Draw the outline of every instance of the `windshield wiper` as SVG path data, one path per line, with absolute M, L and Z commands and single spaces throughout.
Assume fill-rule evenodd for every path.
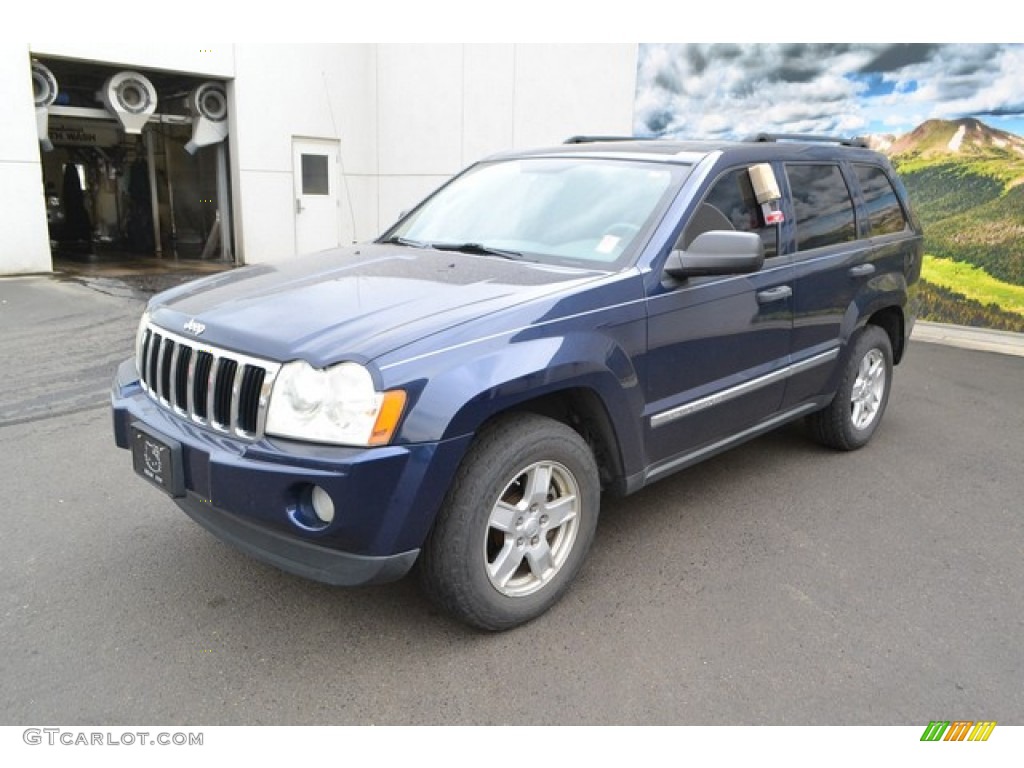
M 385 244 L 397 244 L 409 247 L 420 248 L 428 248 L 433 247 L 432 243 L 414 240 L 398 236 L 395 236 L 382 241 L 381 242 Z
M 519 252 L 515 251 L 491 247 L 483 244 L 474 242 L 458 243 L 439 243 L 435 242 L 430 244 L 434 249 L 449 251 L 455 251 L 463 253 L 496 256 L 504 258 L 517 260 L 523 258 L 523 254 Z

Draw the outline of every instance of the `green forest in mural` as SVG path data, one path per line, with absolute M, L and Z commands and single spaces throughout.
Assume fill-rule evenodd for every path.
M 969 118 L 955 121 L 930 120 L 886 147 L 886 140 L 874 140 L 887 152 L 900 172 L 917 213 L 925 227 L 927 257 L 923 271 L 920 316 L 927 320 L 1024 332 L 1024 138 L 992 128 L 979 120 Z

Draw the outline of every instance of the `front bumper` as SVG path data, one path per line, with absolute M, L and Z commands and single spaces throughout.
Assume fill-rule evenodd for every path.
M 336 550 L 294 537 L 251 522 L 242 517 L 228 513 L 191 496 L 174 500 L 190 517 L 223 541 L 252 556 L 288 572 L 313 580 L 333 585 L 350 586 L 394 581 L 405 575 L 418 557 L 418 549 L 388 556 L 366 556 Z
M 220 539 L 257 558 L 297 575 L 334 585 L 357 585 L 397 580 L 412 567 L 471 438 L 366 449 L 316 445 L 270 438 L 247 443 L 192 423 L 157 404 L 140 388 L 133 359 L 119 367 L 112 386 L 112 406 L 115 443 L 130 449 L 133 424 L 179 444 L 183 493 L 174 500 L 183 510 Z M 329 492 L 335 507 L 334 521 L 324 526 L 308 510 L 310 491 L 314 484 Z

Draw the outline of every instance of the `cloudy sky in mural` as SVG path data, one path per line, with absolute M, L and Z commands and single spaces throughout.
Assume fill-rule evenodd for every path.
M 977 117 L 992 126 L 1024 136 L 1024 44 L 644 44 L 640 46 L 634 120 L 634 135 L 662 135 L 683 138 L 739 138 L 762 130 L 852 135 L 906 133 L 929 118 Z

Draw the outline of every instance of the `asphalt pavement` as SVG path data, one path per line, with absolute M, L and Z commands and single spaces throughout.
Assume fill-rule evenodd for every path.
M 938 718 L 1024 723 L 1024 472 L 1024 357 L 914 341 L 897 375 L 885 420 L 869 447 L 847 455 L 821 449 L 794 424 L 661 482 L 629 498 L 606 500 L 593 550 L 575 587 L 555 609 L 529 625 L 499 635 L 472 631 L 439 614 L 421 597 L 414 582 L 343 590 L 308 582 L 252 560 L 214 539 L 132 471 L 130 455 L 112 445 L 107 389 L 116 364 L 129 355 L 145 291 L 121 280 L 75 282 L 40 277 L 0 280 L 0 482 L 5 489 L 0 556 L 0 724 L 209 724 L 739 724 L 924 725 Z

